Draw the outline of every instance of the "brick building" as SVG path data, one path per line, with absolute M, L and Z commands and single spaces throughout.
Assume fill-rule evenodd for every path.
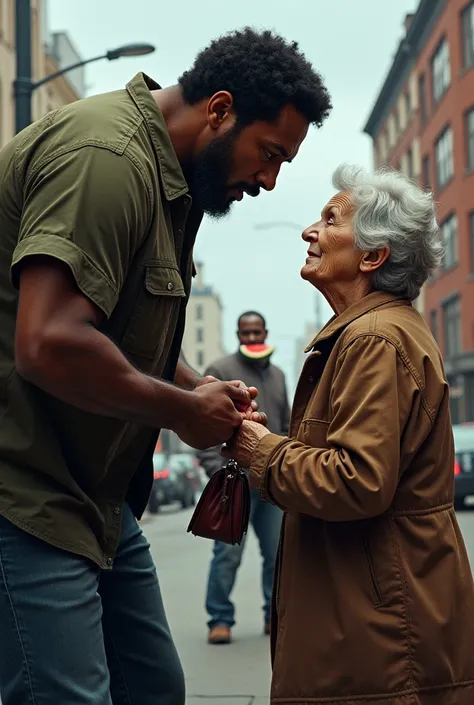
M 439 217 L 446 252 L 443 264 L 423 289 L 420 306 L 441 348 L 451 389 L 453 422 L 474 421 L 474 0 L 421 0 L 416 12 L 405 19 L 405 32 L 364 130 L 373 139 L 374 165 L 378 166 L 386 163 L 401 169 L 437 195 Z

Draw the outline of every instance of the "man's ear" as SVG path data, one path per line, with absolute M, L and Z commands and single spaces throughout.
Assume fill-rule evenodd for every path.
M 384 247 L 377 250 L 365 252 L 360 262 L 359 266 L 361 271 L 366 273 L 370 273 L 376 270 L 381 267 L 388 258 L 390 254 L 390 250 L 388 247 Z
M 234 102 L 232 94 L 227 91 L 219 91 L 212 96 L 207 105 L 207 119 L 210 127 L 215 130 L 219 128 L 224 122 L 229 120 L 234 115 Z

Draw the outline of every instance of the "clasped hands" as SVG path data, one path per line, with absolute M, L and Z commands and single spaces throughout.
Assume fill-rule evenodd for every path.
M 235 459 L 238 463 L 244 467 L 250 467 L 253 454 L 262 437 L 270 433 L 266 427 L 267 421 L 267 417 L 265 413 L 258 411 L 258 403 L 256 399 L 258 392 L 257 388 L 253 387 L 249 387 L 243 382 L 239 380 L 232 380 L 229 383 L 238 388 L 247 390 L 250 396 L 251 400 L 250 404 L 245 408 L 236 403 L 236 407 L 243 419 L 242 423 L 232 436 L 226 443 L 222 450 L 222 455 L 227 458 Z M 209 376 L 205 376 L 196 385 L 200 386 L 218 381 L 215 377 Z

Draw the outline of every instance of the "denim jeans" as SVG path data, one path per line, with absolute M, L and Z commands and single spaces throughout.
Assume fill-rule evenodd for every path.
M 103 572 L 89 560 L 56 548 L 16 527 L 0 516 L 0 692 L 3 705 L 131 705 L 185 705 L 184 676 L 166 619 L 156 573 L 147 542 L 129 507 L 125 504 L 121 538 L 113 569 Z
M 208 581 L 206 603 L 206 609 L 210 618 L 208 624 L 210 628 L 221 625 L 231 627 L 235 624 L 235 608 L 230 598 L 238 569 L 241 563 L 245 542 L 245 538 L 241 545 L 230 545 L 215 541 Z M 264 616 L 265 622 L 270 622 L 271 600 L 275 562 L 281 525 L 282 513 L 275 505 L 262 501 L 257 490 L 251 490 L 251 501 L 250 520 L 258 540 L 263 561 L 262 570 L 262 588 L 264 600 Z

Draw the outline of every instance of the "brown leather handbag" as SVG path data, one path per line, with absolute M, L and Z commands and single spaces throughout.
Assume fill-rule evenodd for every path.
M 226 465 L 219 470 L 211 477 L 198 502 L 188 527 L 187 531 L 195 535 L 229 544 L 240 544 L 248 528 L 250 509 L 250 487 L 247 475 L 234 460 L 229 460 Z

